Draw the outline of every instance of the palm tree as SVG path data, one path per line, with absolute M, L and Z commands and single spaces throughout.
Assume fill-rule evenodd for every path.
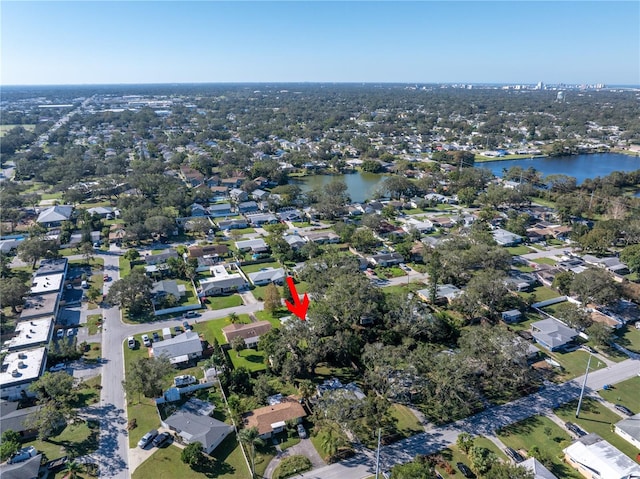
M 66 476 L 64 476 L 68 479 L 76 479 L 79 477 L 78 474 L 81 470 L 81 466 L 78 462 L 74 461 L 69 461 L 71 462 L 68 462 L 65 468 Z
M 264 442 L 259 436 L 257 427 L 251 427 L 253 428 L 243 429 L 239 431 L 238 435 L 239 441 L 249 448 L 249 453 L 251 465 L 251 472 L 252 478 L 255 477 L 255 450 L 256 446 L 263 446 Z
M 316 388 L 312 381 L 308 380 L 300 380 L 298 387 L 298 391 L 300 395 L 305 402 L 315 394 Z
M 235 312 L 233 312 L 229 314 L 229 321 L 233 324 L 234 324 L 238 323 L 240 318 L 239 317 Z

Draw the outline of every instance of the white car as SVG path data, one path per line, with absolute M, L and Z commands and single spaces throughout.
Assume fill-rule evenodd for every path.
M 57 338 L 59 338 L 59 339 L 64 337 L 65 333 L 63 329 L 58 329 L 56 333 Z
M 136 342 L 133 336 L 131 336 L 127 338 L 127 345 L 130 349 L 134 349 L 136 344 Z
M 144 346 L 149 347 L 151 346 L 151 341 L 148 335 L 147 334 L 143 334 L 142 337 L 142 341 L 144 345 Z

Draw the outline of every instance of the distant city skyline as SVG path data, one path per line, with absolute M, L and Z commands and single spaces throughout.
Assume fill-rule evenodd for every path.
M 293 2 L 142 1 L 132 2 L 20 2 L 3 0 L 0 6 L 1 19 L 0 80 L 1 85 L 109 84 L 120 83 L 207 83 L 362 82 L 408 83 L 585 84 L 640 85 L 640 1 L 443 2 L 365 1 L 324 2 L 305 1 Z

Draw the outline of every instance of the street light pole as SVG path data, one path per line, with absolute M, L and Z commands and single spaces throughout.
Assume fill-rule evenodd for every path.
M 378 440 L 376 458 L 376 466 L 375 479 L 379 479 L 379 471 L 380 451 L 381 432 L 381 428 L 379 428 L 378 433 Z
M 589 371 L 590 367 L 590 363 L 592 358 L 593 357 L 591 353 L 590 353 L 588 361 L 584 378 L 578 403 L 576 412 L 575 417 L 578 418 L 579 416 L 581 406 L 585 389 L 587 381 Z

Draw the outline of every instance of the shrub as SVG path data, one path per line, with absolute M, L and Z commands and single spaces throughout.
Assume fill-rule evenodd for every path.
M 274 471 L 272 477 L 274 479 L 282 479 L 290 477 L 298 473 L 311 469 L 312 467 L 311 461 L 307 457 L 300 455 L 296 455 L 287 457 L 281 461 Z

